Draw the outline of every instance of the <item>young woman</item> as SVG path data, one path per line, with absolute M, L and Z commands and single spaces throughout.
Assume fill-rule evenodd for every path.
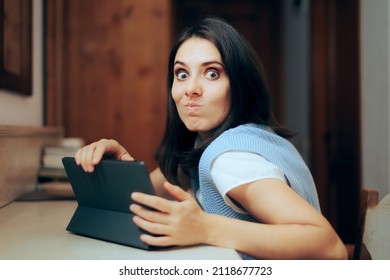
M 270 99 L 260 65 L 255 54 L 237 31 L 224 21 L 216 18 L 206 18 L 187 28 L 178 39 L 170 54 L 168 70 L 168 115 L 165 133 L 156 155 L 159 167 L 150 174 L 154 186 L 159 196 L 154 196 L 133 192 L 132 199 L 140 204 L 130 205 L 130 210 L 135 214 L 134 222 L 149 233 L 142 236 L 143 242 L 156 246 L 206 244 L 234 248 L 246 259 L 345 259 L 347 255 L 345 247 L 327 220 L 321 215 L 315 186 L 310 173 L 297 151 L 286 139 L 287 134 L 272 124 Z M 87 172 L 91 172 L 106 153 L 119 160 L 133 160 L 130 154 L 117 141 L 103 139 L 78 150 L 75 161 Z M 141 205 L 152 207 L 159 211 L 151 211 Z

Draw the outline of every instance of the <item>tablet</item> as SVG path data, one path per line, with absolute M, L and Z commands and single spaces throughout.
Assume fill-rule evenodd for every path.
M 74 157 L 64 157 L 62 161 L 70 183 L 73 189 L 78 204 L 77 208 L 66 229 L 73 233 L 89 237 L 148 250 L 157 248 L 143 243 L 140 239 L 140 235 L 146 232 L 134 225 L 132 219 L 134 215 L 129 209 L 129 205 L 133 203 L 130 196 L 132 192 L 141 192 L 149 194 L 155 194 L 146 165 L 141 161 L 124 161 L 103 159 L 95 168 L 92 173 L 84 172 L 81 166 L 77 165 Z

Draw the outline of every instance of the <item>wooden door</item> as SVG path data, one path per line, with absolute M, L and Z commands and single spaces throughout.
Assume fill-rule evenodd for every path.
M 335 227 L 344 241 L 349 243 L 353 242 L 358 213 L 359 195 L 361 186 L 360 157 L 360 89 L 359 30 L 359 0 L 320 0 L 311 2 L 312 24 L 312 113 L 312 164 L 311 168 L 318 188 L 323 212 Z
M 167 61 L 171 40 L 170 11 L 171 5 L 169 0 L 156 1 L 152 0 L 137 1 L 133 0 L 82 0 L 68 0 L 64 1 L 47 1 L 47 71 L 48 75 L 47 86 L 47 125 L 64 125 L 66 137 L 83 137 L 87 143 L 103 138 L 114 138 L 124 145 L 136 159 L 145 160 L 150 168 L 154 167 L 153 154 L 161 138 L 165 122 L 166 100 L 166 77 Z

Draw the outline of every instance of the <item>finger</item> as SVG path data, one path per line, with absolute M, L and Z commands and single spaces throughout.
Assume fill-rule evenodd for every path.
M 137 226 L 146 231 L 149 233 L 156 235 L 166 235 L 168 231 L 168 227 L 162 224 L 156 223 L 151 222 L 142 218 L 138 216 L 134 216 L 133 219 L 133 221 Z
M 131 194 L 131 196 L 132 200 L 138 203 L 152 208 L 162 212 L 165 213 L 170 213 L 172 208 L 171 203 L 172 205 L 172 201 L 170 201 L 164 198 L 158 196 L 145 194 L 143 193 L 135 192 Z
M 92 149 L 94 149 L 92 145 L 88 145 L 79 150 L 76 154 L 76 163 L 77 161 L 78 165 L 81 165 L 84 171 L 88 172 L 92 172 L 93 171 L 93 167 L 91 171 L 91 165 L 89 157 L 90 151 Z
M 121 155 L 120 160 L 127 161 L 134 161 L 135 159 L 126 152 L 125 154 Z
M 140 237 L 141 241 L 142 241 L 147 244 L 153 246 L 158 246 L 160 247 L 165 246 L 169 246 L 176 245 L 178 244 L 174 244 L 173 239 L 169 236 L 155 236 L 146 234 L 142 234 Z
M 77 151 L 75 156 L 76 162 L 80 165 L 85 164 L 86 156 L 86 151 L 91 147 L 88 145 L 86 146 L 85 146 L 81 148 Z
M 77 159 L 76 161 L 81 165 L 86 172 L 93 172 L 94 170 L 95 165 L 97 165 L 101 160 L 107 148 L 107 144 L 105 139 L 103 139 L 96 142 L 92 143 L 86 146 L 81 149 L 76 153 Z
M 165 182 L 164 185 L 165 190 L 172 196 L 180 202 L 186 200 L 192 199 L 192 196 L 188 193 L 178 186 L 172 184 L 168 182 Z
M 149 221 L 154 223 L 167 224 L 168 220 L 167 215 L 164 213 L 157 211 L 147 209 L 141 206 L 136 204 L 132 204 L 131 206 L 130 204 L 130 209 L 133 213 L 142 218 Z
M 97 165 L 101 160 L 102 159 L 106 149 L 107 148 L 103 145 L 97 145 L 93 152 L 93 154 L 91 156 L 92 160 L 92 164 Z
M 96 147 L 96 144 L 89 144 L 84 150 L 82 156 L 82 165 L 85 171 L 88 172 L 93 172 L 94 170 L 93 155 L 95 151 Z
M 134 159 L 117 141 L 112 139 L 110 140 L 105 139 L 101 139 L 98 143 L 98 147 L 103 148 L 101 149 L 103 150 L 98 152 L 101 153 L 101 158 L 104 154 L 105 153 L 109 153 L 113 155 L 115 159 L 127 161 L 134 161 Z
M 81 150 L 83 149 L 79 149 L 76 153 L 75 156 L 75 160 L 77 165 L 80 165 L 81 163 L 81 158 L 80 154 L 81 156 Z

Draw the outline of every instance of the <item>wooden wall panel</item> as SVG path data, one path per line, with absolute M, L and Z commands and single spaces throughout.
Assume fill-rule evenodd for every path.
M 135 158 L 145 160 L 151 168 L 155 166 L 152 157 L 162 135 L 165 122 L 166 100 L 166 72 L 168 55 L 171 41 L 170 22 L 170 0 L 146 0 L 142 1 L 128 0 L 111 1 L 107 0 L 70 0 L 63 1 L 62 72 L 62 96 L 63 120 L 66 136 L 75 137 L 83 137 L 87 143 L 103 138 L 114 138 L 121 142 Z

